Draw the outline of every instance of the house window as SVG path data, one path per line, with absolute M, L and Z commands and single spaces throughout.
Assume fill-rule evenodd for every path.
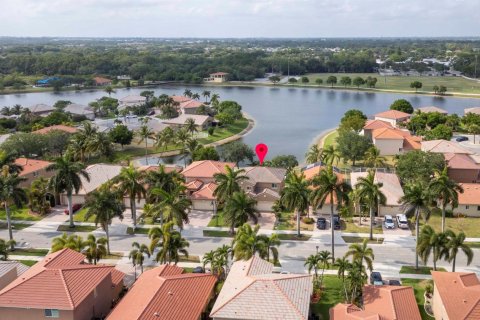
M 57 309 L 45 309 L 44 311 L 45 317 L 50 318 L 59 318 L 59 310 Z
M 480 211 L 480 206 L 477 206 L 477 211 Z
M 33 176 L 35 177 L 39 176 L 39 174 L 36 170 L 34 173 L 33 171 Z
M 466 209 L 468 210 L 469 209 L 469 205 L 466 205 L 465 208 Z
M 277 187 L 277 184 L 273 183 L 272 183 L 271 187 L 274 189 L 278 188 Z

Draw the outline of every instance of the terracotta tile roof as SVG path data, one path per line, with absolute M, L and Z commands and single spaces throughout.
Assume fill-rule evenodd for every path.
M 255 256 L 247 261 L 236 261 L 233 265 L 212 310 L 210 317 L 216 318 L 235 319 L 308 319 L 310 298 L 313 289 L 310 275 L 280 274 L 271 274 L 274 265 Z
M 413 288 L 408 286 L 374 286 L 368 285 L 363 288 L 364 311 L 370 312 L 378 314 L 382 320 L 421 320 L 420 313 L 415 298 Z
M 52 163 L 47 161 L 33 159 L 25 158 L 18 158 L 16 159 L 15 160 L 15 164 L 22 167 L 22 170 L 19 175 L 22 176 L 44 169 L 45 169 Z
M 330 320 L 381 320 L 378 314 L 373 313 L 364 311 L 357 306 L 352 304 L 346 304 L 340 303 L 329 309 Z
M 309 180 L 313 179 L 316 175 L 318 175 L 321 171 L 325 169 L 326 167 L 322 165 L 318 165 L 320 166 L 316 166 L 303 170 L 303 174 L 304 174 L 306 179 Z M 344 180 L 344 175 L 335 171 L 334 172 L 337 176 L 339 179 Z
M 111 266 L 83 264 L 85 256 L 75 251 L 68 249 L 64 249 L 60 251 L 46 256 L 45 259 L 37 263 L 6 287 L 0 291 L 0 307 L 10 307 L 25 308 L 73 310 L 107 277 L 115 278 L 118 285 L 125 275 Z
M 204 161 L 194 161 L 181 172 L 187 178 L 213 178 L 215 173 L 226 173 L 225 166 L 229 166 L 229 167 L 234 169 L 235 163 L 206 160 Z
M 171 97 L 173 100 L 174 101 L 180 103 L 186 102 L 191 100 L 193 99 L 183 96 L 172 95 Z
M 436 290 L 435 294 L 439 294 L 445 310 L 449 319 L 461 320 L 472 319 L 479 319 L 480 315 L 480 282 L 475 273 L 447 272 L 442 272 L 432 271 L 432 276 L 435 283 Z
M 155 320 L 159 319 L 178 320 L 195 320 L 200 319 L 202 313 L 205 309 L 212 295 L 212 292 L 216 282 L 216 277 L 206 274 L 182 274 L 183 269 L 174 265 L 168 266 L 164 265 L 144 272 L 138 279 L 127 294 L 114 309 L 107 318 L 107 320 Z
M 480 205 L 480 184 L 470 183 L 460 183 L 459 185 L 463 187 L 464 192 L 462 193 L 458 193 L 458 203 L 462 205 Z
M 193 180 L 185 185 L 187 189 L 188 190 L 193 191 L 197 191 L 203 184 L 203 182 L 198 180 Z
M 431 140 L 429 141 L 422 141 L 421 146 L 421 150 L 426 152 L 441 153 L 447 153 L 468 154 L 472 154 L 472 152 L 466 149 L 456 142 L 444 140 Z
M 97 85 L 100 85 L 110 83 L 112 82 L 112 80 L 102 77 L 94 77 L 93 79 Z
M 475 160 L 470 157 L 470 155 L 465 154 L 445 153 L 444 156 L 446 161 L 449 168 L 454 169 L 465 169 L 480 170 L 480 165 L 475 162 Z
M 411 115 L 407 113 L 396 110 L 390 110 L 382 112 L 381 112 L 373 116 L 383 118 L 397 120 L 407 118 L 409 118 Z
M 195 192 L 191 195 L 191 199 L 196 200 L 212 200 L 216 199 L 214 195 L 213 194 L 217 186 L 215 183 L 209 183 L 204 185 L 201 189 Z
M 374 182 L 377 183 L 382 183 L 381 191 L 385 194 L 386 198 L 387 198 L 386 205 L 391 206 L 399 206 L 399 201 L 401 197 L 403 197 L 404 193 L 397 175 L 392 173 L 386 173 L 378 171 L 375 173 Z M 360 178 L 365 178 L 369 175 L 367 172 L 352 172 L 350 175 L 350 179 L 352 187 L 355 187 L 358 182 Z
M 375 139 L 395 139 L 393 140 L 403 139 L 408 137 L 412 137 L 412 136 L 409 131 L 405 130 L 402 130 L 394 128 L 379 128 L 381 129 L 376 129 L 372 131 L 372 137 Z
M 73 133 L 71 134 L 78 132 L 78 128 L 62 125 L 52 125 L 54 126 L 46 127 L 32 132 L 34 133 L 41 134 L 45 134 L 55 130 L 63 131 L 67 133 Z
M 422 138 L 417 136 L 412 136 L 408 137 L 405 137 L 403 143 L 403 149 L 404 151 L 419 150 L 421 149 L 421 144 Z
M 17 270 L 16 271 L 17 277 L 24 273 L 25 272 L 29 269 L 29 267 L 17 261 L 0 261 L 0 278 L 13 269 Z
M 383 128 L 395 128 L 390 124 L 392 123 L 380 120 L 367 120 L 367 121 L 364 127 L 362 128 L 365 130 L 371 130 Z
M 282 168 L 278 168 L 268 167 L 256 166 L 258 167 L 250 167 L 242 168 L 245 170 L 245 174 L 249 179 L 250 182 L 257 183 L 275 183 L 277 184 L 282 183 L 285 177 L 287 170 Z
M 180 104 L 180 108 L 182 109 L 197 108 L 205 104 L 199 101 L 194 100 L 190 100 L 185 102 L 184 102 Z
M 425 107 L 421 107 L 416 110 L 418 110 L 422 113 L 430 113 L 437 112 L 443 114 L 448 114 L 448 111 L 445 110 L 437 107 L 435 106 L 427 106 Z
M 280 194 L 277 192 L 273 190 L 266 188 L 261 191 L 262 192 L 256 193 L 248 192 L 248 195 L 252 198 L 258 201 L 272 201 L 279 200 L 280 198 Z
M 479 114 L 480 116 L 480 107 L 470 107 L 472 108 L 468 108 L 464 109 L 464 113 L 465 115 L 469 113 Z

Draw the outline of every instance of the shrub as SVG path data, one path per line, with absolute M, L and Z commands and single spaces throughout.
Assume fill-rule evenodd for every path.
M 303 219 L 302 217 L 302 222 L 306 224 L 313 224 L 315 222 L 313 218 L 309 217 L 304 217 Z

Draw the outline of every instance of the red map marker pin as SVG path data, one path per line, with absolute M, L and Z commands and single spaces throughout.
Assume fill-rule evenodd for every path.
M 267 153 L 268 153 L 268 148 L 266 144 L 260 143 L 261 144 L 257 144 L 255 150 L 260 162 L 260 165 L 262 165 L 264 161 L 264 159 Z

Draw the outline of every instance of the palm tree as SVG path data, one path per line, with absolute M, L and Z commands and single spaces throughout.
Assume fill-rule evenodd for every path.
M 188 138 L 185 142 L 182 149 L 182 157 L 184 160 L 185 165 L 188 157 L 192 160 L 194 160 L 194 155 L 196 151 L 197 151 L 202 147 L 197 139 L 193 138 Z
M 135 280 L 137 279 L 136 270 L 136 266 L 139 265 L 141 269 L 141 273 L 143 274 L 143 265 L 145 257 L 144 255 L 147 255 L 148 259 L 150 257 L 150 253 L 148 248 L 145 244 L 141 244 L 141 245 L 137 242 L 133 242 L 132 245 L 133 249 L 130 251 L 129 255 L 129 259 L 132 260 L 132 263 L 135 269 Z
M 163 130 L 157 133 L 155 140 L 155 146 L 160 148 L 163 147 L 165 152 L 167 150 L 168 146 L 175 143 L 175 133 L 171 127 L 168 127 Z
M 130 205 L 134 230 L 136 227 L 137 222 L 136 209 L 136 200 L 139 200 L 146 197 L 146 191 L 143 185 L 145 176 L 145 173 L 134 168 L 132 164 L 128 167 L 121 168 L 120 174 L 114 178 L 113 182 L 117 184 L 117 188 L 118 188 L 122 195 L 127 194 L 130 200 Z
M 441 231 L 445 233 L 445 225 L 446 207 L 451 204 L 452 210 L 458 206 L 458 193 L 463 193 L 463 188 L 457 183 L 453 180 L 449 178 L 448 173 L 448 169 L 446 165 L 442 171 L 436 171 L 433 179 L 430 183 L 428 187 L 437 197 L 441 204 L 442 208 L 442 227 Z
M 319 258 L 319 262 L 322 270 L 322 272 L 320 280 L 320 286 L 321 288 L 323 284 L 324 272 L 327 267 L 328 268 L 333 261 L 333 258 L 328 250 L 324 250 L 322 251 L 321 251 L 317 254 Z
M 180 258 L 180 254 L 188 258 L 189 254 L 187 250 L 185 249 L 189 247 L 189 242 L 184 238 L 181 235 L 178 231 L 173 231 L 168 243 L 162 243 L 160 251 L 165 250 L 168 256 L 168 263 L 174 262 L 175 266 L 177 264 Z
M 90 153 L 99 155 L 104 156 L 108 158 L 112 158 L 114 151 L 114 147 L 111 139 L 109 135 L 103 132 L 98 132 L 100 133 L 95 134 L 88 144 L 86 150 Z
M 63 233 L 61 237 L 55 237 L 52 241 L 51 251 L 54 252 L 67 248 L 74 250 L 78 252 L 81 252 L 85 246 L 85 242 L 83 241 L 82 237 L 79 236 L 74 234 L 70 235 L 67 235 L 67 233 Z
M 7 261 L 9 252 L 11 250 L 12 246 L 15 246 L 16 242 L 13 240 L 5 241 L 4 239 L 0 239 L 0 261 Z
M 116 92 L 115 91 L 111 86 L 106 86 L 104 90 L 109 96 L 110 97 L 112 93 Z
M 185 129 L 184 127 L 176 132 L 176 136 L 175 139 L 179 144 L 184 145 L 189 138 L 190 138 L 190 134 Z
M 210 102 L 213 107 L 216 108 L 219 102 L 220 97 L 219 94 L 214 93 L 214 94 L 211 95 L 211 97 Z
M 456 258 L 459 250 L 460 250 L 466 255 L 467 259 L 467 265 L 470 265 L 473 259 L 474 254 L 472 249 L 470 247 L 465 241 L 466 236 L 465 236 L 464 232 L 460 232 L 457 236 L 452 230 L 447 230 L 446 233 L 448 240 L 446 246 L 449 251 L 448 255 L 449 257 L 448 261 L 452 263 L 452 272 L 456 272 L 455 271 Z
M 318 271 L 320 263 L 320 258 L 318 254 L 317 252 L 317 254 L 313 254 L 307 257 L 306 262 L 305 260 L 304 266 L 306 266 L 309 273 L 309 275 L 312 269 L 314 270 L 315 278 L 315 282 L 318 278 Z
M 9 167 L 9 173 L 15 173 L 19 174 L 23 169 L 23 167 L 15 162 L 16 157 L 15 153 L 8 153 L 8 152 L 4 150 L 0 150 L 0 168 L 3 168 L 5 165 Z
M 426 265 L 431 254 L 433 253 L 433 267 L 436 272 L 436 265 L 437 261 L 443 258 L 449 260 L 449 251 L 446 245 L 448 240 L 448 238 L 446 234 L 442 232 L 437 234 L 432 227 L 426 224 L 422 229 L 419 238 L 417 242 L 416 250 L 417 254 L 421 257 L 423 263 Z
M 147 166 L 148 164 L 148 139 L 152 139 L 153 137 L 153 131 L 145 124 L 140 127 L 141 128 L 137 131 L 137 135 L 138 135 L 140 139 L 138 143 L 139 144 L 143 142 L 145 142 L 145 158 Z
M 190 133 L 192 137 L 194 134 L 194 133 L 198 131 L 195 121 L 193 118 L 187 118 L 185 122 L 185 127 L 186 131 Z
M 353 263 L 349 265 L 347 276 L 345 277 L 346 281 L 346 300 L 350 303 L 354 303 L 361 295 L 362 289 L 368 278 L 364 265 L 359 262 L 361 261 L 353 261 Z
M 364 164 L 368 167 L 372 168 L 376 168 L 385 167 L 386 165 L 386 158 L 380 155 L 380 150 L 374 146 L 373 146 L 369 148 L 365 154 L 364 160 Z
M 347 257 L 352 256 L 353 260 L 354 261 L 358 261 L 363 265 L 364 260 L 365 262 L 368 270 L 372 271 L 373 269 L 373 264 L 374 256 L 373 249 L 368 247 L 368 243 L 367 239 L 364 239 L 362 243 L 362 244 L 355 243 L 349 246 L 349 250 L 346 252 L 345 257 Z
M 182 94 L 186 97 L 187 97 L 191 98 L 192 96 L 192 91 L 189 89 L 185 89 L 184 93 Z
M 331 242 L 332 250 L 331 250 L 333 261 L 335 261 L 334 240 L 334 228 L 333 224 L 334 210 L 334 202 L 335 198 L 338 206 L 349 203 L 348 194 L 351 189 L 349 185 L 340 179 L 333 171 L 332 166 L 329 166 L 325 169 L 320 171 L 319 175 L 313 178 L 313 186 L 314 188 L 311 195 L 311 201 L 314 208 L 323 207 L 327 200 L 329 200 L 331 208 L 330 220 L 331 222 Z
M 89 234 L 85 243 L 86 248 L 85 246 L 84 252 L 90 264 L 92 262 L 96 265 L 99 260 L 103 258 L 107 255 L 107 248 L 106 250 L 107 239 L 103 237 L 97 239 L 93 234 Z
M 13 174 L 9 173 L 10 168 L 6 164 L 2 169 L 0 173 L 0 201 L 4 208 L 6 213 L 7 222 L 7 226 L 9 234 L 9 243 L 12 251 L 14 248 L 14 243 L 11 218 L 10 205 L 11 204 L 17 205 L 17 208 L 21 208 L 23 204 L 27 202 L 28 199 L 25 190 L 18 186 L 21 182 L 27 179 L 20 177 L 15 173 Z
M 265 246 L 265 250 L 266 256 L 261 258 L 266 258 L 267 261 L 270 261 L 270 253 L 272 254 L 273 260 L 272 262 L 275 264 L 278 262 L 278 256 L 279 252 L 277 247 L 279 247 L 281 243 L 277 234 L 274 233 L 269 236 L 267 235 L 260 235 L 261 239 L 263 242 Z
M 248 223 L 246 223 L 239 227 L 236 235 L 232 242 L 233 253 L 236 260 L 248 260 L 258 252 L 261 256 L 265 251 L 265 245 L 262 240 L 258 233 L 260 226 L 256 225 L 253 229 Z
M 201 99 L 200 98 L 200 94 L 196 93 L 195 93 L 191 95 L 191 98 L 197 100 Z
M 306 162 L 309 164 L 320 162 L 323 160 L 323 151 L 317 144 L 313 144 L 305 155 L 306 159 Z
M 189 224 L 188 211 L 191 205 L 191 201 L 185 197 L 184 191 L 185 187 L 182 185 L 178 185 L 176 189 L 167 191 L 160 188 L 154 188 L 150 191 L 150 195 L 157 198 L 157 202 L 153 204 L 152 215 L 154 222 L 159 216 L 162 225 L 164 218 L 166 222 L 173 222 L 181 230 L 183 230 L 183 224 L 185 223 Z
M 374 210 L 378 209 L 379 205 L 384 205 L 386 202 L 386 196 L 381 190 L 383 183 L 375 183 L 375 171 L 370 171 L 366 177 L 360 177 L 357 182 L 356 187 L 358 190 L 358 195 L 362 202 L 369 206 L 370 214 L 370 240 L 373 240 L 373 226 L 375 217 Z
M 34 180 L 31 185 L 28 194 L 30 211 L 31 210 L 40 214 L 40 215 L 44 215 L 50 211 L 50 203 L 47 198 L 47 195 L 49 191 L 49 182 L 45 177 L 41 177 Z
M 214 178 L 217 186 L 213 194 L 220 202 L 224 202 L 233 195 L 233 193 L 240 191 L 240 182 L 250 179 L 244 175 L 245 170 L 241 169 L 239 170 L 235 170 L 228 166 L 225 166 L 225 173 L 218 173 L 214 174 Z
M 217 263 L 219 263 L 228 275 L 229 256 L 233 253 L 232 247 L 229 245 L 225 244 L 215 250 L 215 252 L 217 259 Z
M 206 104 L 207 102 L 207 98 L 210 98 L 211 92 L 207 90 L 204 90 L 202 93 L 202 94 L 205 99 Z
M 322 151 L 324 162 L 328 165 L 338 164 L 339 161 L 341 157 L 340 152 L 332 145 L 327 145 Z
M 404 189 L 404 196 L 401 197 L 399 201 L 402 205 L 402 208 L 406 214 L 414 215 L 415 219 L 416 241 L 418 246 L 419 232 L 419 227 L 420 215 L 423 215 L 424 220 L 428 220 L 430 213 L 429 204 L 431 203 L 431 199 L 430 195 L 428 191 L 423 184 L 419 183 L 415 183 L 406 185 Z M 415 268 L 418 269 L 418 254 L 416 254 Z
M 98 190 L 93 192 L 88 195 L 84 206 L 87 210 L 85 217 L 86 222 L 91 216 L 95 216 L 95 225 L 100 224 L 106 235 L 107 243 L 107 254 L 110 254 L 109 237 L 109 226 L 112 222 L 113 218 L 118 217 L 121 221 L 123 218 L 123 213 L 125 209 L 125 205 L 123 203 L 123 193 L 119 197 L 118 193 L 113 192 L 104 187 Z
M 82 178 L 88 182 L 90 181 L 90 177 L 88 173 L 85 169 L 85 165 L 83 163 L 71 161 L 67 156 L 56 158 L 55 162 L 47 167 L 46 171 L 55 171 L 55 175 L 50 178 L 50 186 L 58 193 L 66 192 L 67 197 L 70 227 L 74 228 L 75 226 L 73 218 L 72 199 L 73 191 L 76 195 L 82 187 Z
M 300 236 L 300 217 L 304 212 L 308 210 L 309 206 L 309 182 L 305 178 L 304 174 L 291 170 L 287 175 L 285 181 L 285 186 L 281 193 L 280 203 L 288 210 L 294 211 L 297 221 L 297 236 Z
M 345 282 L 345 275 L 351 267 L 351 263 L 350 262 L 347 258 L 343 257 L 339 258 L 337 258 L 334 264 L 338 269 L 337 274 L 340 279 L 341 277 L 343 287 L 344 289 L 345 296 L 346 298 L 347 294 Z
M 248 221 L 248 218 L 252 220 L 254 224 L 257 224 L 259 211 L 255 208 L 257 201 L 250 197 L 243 191 L 233 193 L 232 197 L 229 197 L 226 203 L 224 213 L 224 222 L 230 225 L 230 233 L 234 235 L 234 229 L 236 225 L 242 225 Z
M 156 171 L 148 171 L 145 177 L 145 182 L 148 186 L 148 199 L 150 203 L 155 203 L 161 200 L 157 196 L 152 194 L 152 190 L 159 189 L 163 190 L 166 192 L 170 193 L 178 189 L 180 185 L 184 185 L 184 178 L 175 170 L 167 172 L 164 165 L 160 165 Z
M 149 250 L 150 254 L 153 254 L 155 250 L 159 245 L 160 243 L 164 242 L 168 242 L 170 237 L 173 230 L 173 222 L 163 224 L 161 227 L 154 227 L 149 230 L 148 235 L 148 236 L 150 240 Z M 161 257 L 157 254 L 156 260 L 158 261 L 162 260 L 163 261 L 165 257 Z

